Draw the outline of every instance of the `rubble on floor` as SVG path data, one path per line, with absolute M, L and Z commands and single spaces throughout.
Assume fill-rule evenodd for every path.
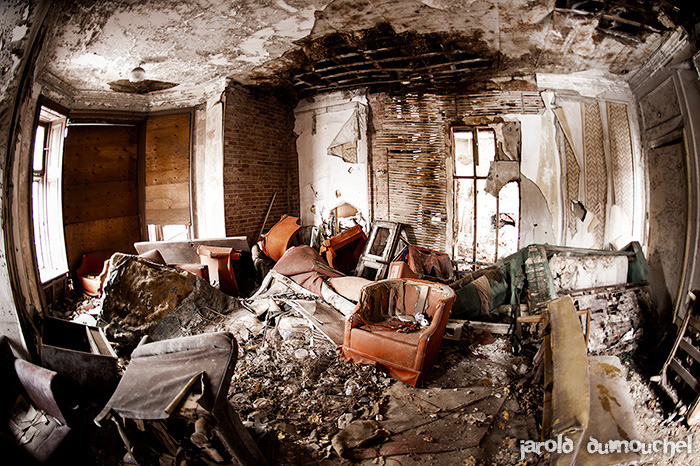
M 658 323 L 651 298 L 651 288 L 647 285 L 637 286 L 612 287 L 585 294 L 581 293 L 571 293 L 578 310 L 590 309 L 590 325 L 588 347 L 590 354 L 624 355 L 628 356 L 636 351 L 644 340 L 645 332 L 653 334 L 658 327 Z M 649 336 L 646 342 L 651 343 Z
M 300 464 L 328 460 L 337 463 L 339 454 L 356 461 L 368 458 L 431 454 L 440 456 L 464 451 L 464 459 L 474 456 L 481 458 L 478 447 L 495 422 L 504 426 L 520 416 L 517 426 L 527 425 L 531 436 L 538 435 L 533 403 L 518 400 L 526 395 L 525 387 L 515 388 L 514 379 L 529 370 L 526 357 L 514 357 L 506 340 L 499 337 L 482 346 L 479 335 L 465 330 L 462 342 L 443 345 L 440 359 L 423 389 L 415 389 L 389 378 L 373 366 L 350 364 L 337 358 L 334 345 L 307 327 L 286 338 L 274 328 L 242 345 L 228 399 L 250 426 L 274 429 L 281 444 L 280 463 Z M 517 448 L 510 449 L 510 443 L 493 440 L 506 455 L 517 455 Z
M 55 308 L 59 317 L 108 322 L 107 335 L 124 357 L 144 333 L 157 340 L 222 331 L 232 332 L 239 344 L 239 354 L 227 398 L 254 437 L 276 438 L 277 444 L 267 446 L 281 464 L 332 464 L 356 462 L 364 464 L 517 464 L 520 460 L 520 441 L 541 439 L 543 420 L 542 335 L 545 323 L 514 326 L 518 313 L 529 312 L 534 318 L 557 293 L 571 295 L 578 310 L 590 310 L 588 355 L 620 356 L 634 403 L 634 415 L 641 441 L 657 440 L 662 433 L 675 441 L 693 432 L 664 414 L 670 411 L 649 379 L 651 375 L 638 370 L 643 353 L 650 349 L 659 329 L 647 281 L 572 291 L 564 285 L 583 270 L 598 270 L 601 263 L 618 265 L 613 282 L 622 277 L 623 260 L 633 264 L 630 253 L 620 253 L 611 260 L 605 257 L 588 268 L 585 258 L 548 258 L 548 247 L 534 245 L 492 267 L 476 271 L 452 283 L 461 298 L 476 310 L 468 315 L 483 321 L 451 321 L 449 337 L 443 340 L 433 367 L 426 373 L 423 386 L 415 389 L 395 380 L 375 366 L 349 363 L 339 358 L 337 348 L 343 344 L 346 316 L 354 312 L 360 283 L 349 294 L 333 288 L 332 280 L 359 279 L 341 276 L 323 264 L 320 255 L 307 246 L 295 249 L 306 254 L 306 261 L 284 261 L 267 275 L 259 291 L 247 299 L 229 298 L 197 277 L 168 269 L 131 256 L 116 256 L 105 285 L 104 299 L 74 299 L 70 306 Z M 667 457 L 642 455 L 641 464 L 665 464 Z M 483 297 L 473 282 L 481 276 L 491 295 Z M 541 464 L 552 459 L 545 453 L 527 457 L 528 462 Z M 692 458 L 679 457 L 676 464 L 692 464 Z M 573 288 L 583 287 L 580 276 Z M 637 258 L 633 266 L 645 265 Z M 463 289 L 471 285 L 469 297 Z
M 236 300 L 214 288 L 210 284 L 191 273 L 183 272 L 145 260 L 136 256 L 116 253 L 111 259 L 104 284 L 99 320 L 106 322 L 105 332 L 112 342 L 116 343 L 116 351 L 121 355 L 128 354 L 142 336 L 148 334 L 156 341 L 186 334 L 182 318 L 188 320 L 205 310 L 226 314 L 237 307 Z

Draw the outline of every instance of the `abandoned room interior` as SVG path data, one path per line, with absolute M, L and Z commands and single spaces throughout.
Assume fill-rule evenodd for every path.
M 0 285 L 3 457 L 15 464 L 397 464 L 700 464 L 700 311 L 700 66 L 698 10 L 693 0 L 5 0 L 0 3 L 0 118 L 2 210 Z

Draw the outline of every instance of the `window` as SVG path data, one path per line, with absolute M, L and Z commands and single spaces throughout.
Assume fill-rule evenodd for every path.
M 41 107 L 39 121 L 35 132 L 32 162 L 32 188 L 31 192 L 35 250 L 41 283 L 45 283 L 68 271 L 63 232 L 61 174 L 62 168 L 63 145 L 66 123 L 65 117 L 45 107 Z
M 453 130 L 454 158 L 453 181 L 454 185 L 454 256 L 456 261 L 476 264 L 491 263 L 517 251 L 519 231 L 519 184 L 514 181 L 503 186 L 496 197 L 486 192 L 487 177 L 492 164 L 497 158 L 495 131 L 488 128 L 466 128 Z
M 186 241 L 190 238 L 189 231 L 189 227 L 186 225 L 162 225 L 148 224 L 148 233 L 149 241 Z

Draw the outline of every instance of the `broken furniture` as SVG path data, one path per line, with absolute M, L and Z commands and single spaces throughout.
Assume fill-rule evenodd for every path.
M 200 245 L 197 250 L 201 263 L 208 267 L 210 283 L 218 285 L 221 291 L 232 296 L 238 296 L 238 287 L 237 283 L 234 263 L 240 261 L 241 255 L 232 248 L 218 247 L 204 245 Z
M 527 247 L 525 264 L 531 308 L 533 313 L 545 308 L 548 301 L 560 295 L 583 291 L 594 291 L 605 287 L 621 285 L 628 283 L 640 283 L 647 282 L 649 278 L 649 270 L 639 242 L 632 242 L 620 251 L 612 251 L 543 245 L 531 245 Z
M 412 271 L 416 274 L 419 279 L 435 281 L 439 281 L 443 283 L 448 283 L 456 279 L 453 265 L 449 255 L 438 251 L 413 245 L 408 245 L 399 253 L 395 260 L 405 262 Z
M 401 233 L 402 224 L 394 222 L 382 221 L 375 221 L 372 226 L 369 238 L 365 245 L 355 270 L 355 275 L 371 280 L 380 280 L 386 277 L 387 271 L 390 263 L 395 253 Z
M 262 235 L 262 250 L 264 254 L 275 262 L 279 260 L 290 247 L 299 244 L 299 239 L 301 227 L 298 222 L 300 218 L 283 215 L 280 221 L 271 228 L 266 234 Z
M 63 412 L 59 406 L 65 398 L 66 393 L 57 382 L 57 373 L 50 370 L 20 359 L 15 359 L 7 341 L 4 336 L 0 336 L 0 348 L 3 379 L 3 398 L 2 402 L 3 416 L 0 437 L 4 439 L 3 457 L 6 464 L 21 464 L 44 463 L 53 459 L 71 431 Z
M 238 354 L 238 344 L 229 332 L 219 332 L 141 344 L 132 353 L 130 362 L 115 392 L 95 420 L 98 425 L 109 416 L 115 421 L 130 456 L 139 464 L 157 464 L 162 458 L 181 459 L 198 455 L 206 460 L 217 462 L 232 460 L 242 465 L 265 465 L 267 462 L 227 399 L 228 389 Z M 182 432 L 189 434 L 182 439 Z
M 50 317 L 46 317 L 43 322 L 43 330 L 41 340 L 41 361 L 43 366 L 60 374 L 70 386 L 84 397 L 91 399 L 106 399 L 113 391 L 119 381 L 119 374 L 117 356 L 100 328 Z
M 507 302 L 510 291 L 506 275 L 507 267 L 502 264 L 483 268 L 470 273 L 465 277 L 449 285 L 455 290 L 455 302 L 452 312 L 453 318 L 462 319 L 473 319 L 479 316 L 488 316 L 492 310 Z
M 639 454 L 622 449 L 618 452 L 604 455 L 589 451 L 587 447 L 590 438 L 594 438 L 603 445 L 612 440 L 630 440 L 638 438 L 629 388 L 619 358 L 612 356 L 588 356 L 579 316 L 570 297 L 563 297 L 547 302 L 548 318 L 550 330 L 543 343 L 545 367 L 543 424 L 542 435 L 543 440 L 555 439 L 560 435 L 573 441 L 573 450 L 569 453 L 553 453 L 551 463 L 556 465 L 587 464 L 616 464 L 639 460 Z
M 233 248 L 240 256 L 236 268 L 238 273 L 237 282 L 237 288 L 246 288 L 242 282 L 254 276 L 248 241 L 245 236 L 233 236 L 220 238 L 200 239 L 185 241 L 170 241 L 138 242 L 133 245 L 140 255 L 156 249 L 161 254 L 166 264 L 180 270 L 187 271 L 199 276 L 210 283 L 217 283 L 210 275 L 213 271 L 208 267 L 202 264 L 198 252 L 200 246 L 227 248 Z
M 377 365 L 382 367 L 393 377 L 412 386 L 420 385 L 437 357 L 454 298 L 453 290 L 442 284 L 418 280 L 388 279 L 363 287 L 360 301 L 353 314 L 346 320 L 344 340 L 341 352 L 344 358 L 353 362 Z M 396 322 L 413 317 L 419 320 L 418 313 L 427 316 L 430 325 L 422 328 L 414 323 L 414 331 L 404 332 L 408 329 L 400 325 L 396 329 Z
M 92 297 L 99 297 L 101 294 L 102 280 L 108 266 L 108 260 L 115 251 L 111 250 L 101 250 L 84 254 L 80 265 L 76 271 L 77 280 L 80 286 L 86 294 Z
M 590 309 L 590 340 L 589 351 L 593 354 L 619 355 L 633 351 L 644 337 L 645 329 L 653 329 L 658 318 L 651 301 L 651 291 L 649 287 L 649 269 L 639 243 L 633 242 L 621 250 L 615 251 L 598 250 L 542 245 L 530 245 L 511 258 L 511 264 L 523 263 L 520 271 L 513 273 L 513 267 L 509 267 L 510 281 L 516 281 L 526 277 L 530 314 L 538 314 L 544 311 L 549 300 L 566 295 L 571 296 L 579 309 Z
M 680 328 L 672 350 L 665 363 L 658 378 L 661 386 L 686 417 L 688 425 L 694 426 L 700 423 L 700 315 L 698 311 L 698 291 L 690 292 L 690 300 L 686 315 Z
M 78 282 L 86 294 L 92 297 L 100 297 L 102 293 L 102 287 L 109 265 L 109 261 L 114 252 L 111 250 L 103 250 L 90 253 L 84 255 L 80 266 L 76 272 Z M 192 273 L 208 281 L 208 269 L 199 262 L 198 258 L 196 263 L 175 263 L 167 264 L 159 250 L 155 249 L 144 249 L 138 256 L 151 262 L 162 265 L 168 265 L 182 271 Z
M 343 273 L 348 274 L 352 273 L 355 269 L 367 239 L 365 234 L 360 225 L 356 225 L 323 242 L 320 249 L 320 254 L 324 255 L 326 260 L 330 267 Z
M 285 276 L 290 278 L 296 283 L 319 296 L 322 296 L 322 288 L 324 280 L 335 277 L 342 277 L 343 274 L 329 267 L 324 261 L 318 252 L 309 246 L 295 246 L 286 251 L 274 266 L 273 270 Z
M 395 261 L 390 263 L 389 269 L 388 273 L 387 278 L 404 278 L 419 279 L 415 272 L 413 272 L 406 262 L 400 261 Z
M 156 249 L 160 252 L 166 264 L 199 264 L 199 256 L 197 252 L 198 247 L 202 245 L 232 248 L 244 254 L 250 253 L 250 248 L 246 236 L 234 236 L 231 237 L 200 239 L 185 241 L 166 241 L 140 242 L 134 243 L 135 250 L 140 254 Z

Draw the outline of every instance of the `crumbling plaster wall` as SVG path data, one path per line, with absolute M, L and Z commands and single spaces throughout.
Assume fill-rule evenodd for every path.
M 499 106 L 507 93 L 495 93 L 484 102 L 470 95 L 438 98 L 445 103 L 443 113 L 447 132 L 449 124 L 468 124 L 472 121 L 482 124 L 494 118 L 504 121 L 518 121 L 521 129 L 520 177 L 521 200 L 520 248 L 536 242 L 581 247 L 606 247 L 614 239 L 618 248 L 633 240 L 644 241 L 645 191 L 645 176 L 639 149 L 639 132 L 634 111 L 628 111 L 628 117 L 618 121 L 629 144 L 626 153 L 633 170 L 624 178 L 631 185 L 616 193 L 618 205 L 623 200 L 634 209 L 633 221 L 621 222 L 609 213 L 614 210 L 613 177 L 609 140 L 615 125 L 605 119 L 611 102 L 617 102 L 624 108 L 634 109 L 635 100 L 626 82 L 609 76 L 592 73 L 580 75 L 538 75 L 540 109 L 535 111 L 529 105 L 524 113 L 510 113 L 506 111 L 496 116 L 481 116 Z M 563 143 L 565 139 L 561 124 L 567 127 L 566 133 L 577 153 L 583 158 L 583 140 L 584 126 L 582 105 L 587 102 L 595 103 L 606 132 L 599 142 L 602 152 L 604 143 L 606 159 L 602 168 L 603 186 L 607 186 L 599 222 L 604 234 L 597 241 L 590 225 L 592 214 L 582 221 L 567 213 L 571 206 L 567 199 L 584 201 L 585 174 L 582 167 L 567 172 Z M 375 218 L 388 218 L 391 203 L 388 176 L 390 170 L 385 147 L 380 148 L 373 142 L 370 154 L 372 183 L 370 191 Z M 392 120 L 387 125 L 385 105 L 395 105 L 380 94 L 370 94 L 369 99 L 371 110 L 371 141 L 399 132 L 393 125 L 408 124 Z M 451 198 L 451 177 L 447 176 L 446 199 L 449 214 Z M 567 197 L 567 176 L 575 180 L 576 191 Z M 476 102 L 463 107 L 467 113 L 452 114 L 459 106 L 455 102 Z M 419 137 L 439 139 L 440 134 L 426 133 Z M 401 139 L 396 137 L 396 149 L 402 149 Z M 445 156 L 449 158 L 449 148 L 445 148 Z M 417 104 L 412 111 L 422 111 Z M 449 219 L 444 228 L 449 230 Z M 433 131 L 429 125 L 425 131 Z M 425 118 L 434 118 L 432 113 Z
M 293 128 L 294 123 L 293 104 L 270 93 L 251 89 L 238 85 L 231 85 L 226 91 L 224 117 L 223 183 L 226 235 L 246 235 L 252 241 L 257 241 L 269 205 L 275 192 L 277 193 L 265 228 L 267 230 L 277 222 L 283 214 L 299 216 L 299 168 Z
M 6 336 L 15 352 L 26 355 L 28 347 L 20 323 L 20 318 L 24 326 L 29 324 L 29 315 L 24 313 L 20 316 L 15 304 L 16 293 L 24 290 L 13 289 L 10 279 L 10 273 L 16 273 L 15 277 L 21 273 L 17 263 L 24 258 L 8 254 L 7 244 L 16 238 L 17 225 L 9 221 L 13 217 L 18 206 L 11 203 L 11 199 L 16 199 L 13 194 L 17 184 L 13 179 L 19 155 L 23 146 L 28 147 L 28 141 L 22 135 L 27 133 L 27 125 L 32 126 L 36 101 L 32 98 L 29 78 L 31 74 L 30 63 L 34 39 L 39 33 L 46 11 L 45 4 L 20 0 L 0 2 L 0 174 L 0 189 L 3 193 L 1 211 L 4 225 L 0 233 L 0 325 L 0 334 Z
M 558 154 L 554 138 L 554 128 L 550 117 L 543 113 L 542 115 L 518 115 L 512 117 L 520 121 L 521 127 L 521 199 L 520 248 L 525 247 L 531 244 L 561 244 L 561 231 L 560 227 L 561 201 L 559 194 L 561 175 L 561 168 L 558 162 Z
M 630 81 L 635 95 L 638 99 L 638 110 L 646 168 L 649 174 L 649 209 L 648 258 L 655 304 L 659 307 L 663 317 L 678 322 L 685 316 L 688 291 L 700 288 L 700 275 L 697 270 L 700 257 L 700 125 L 700 84 L 698 71 L 687 65 L 695 49 L 685 37 L 677 37 L 675 41 L 669 40 Z
M 603 133 L 601 142 L 605 157 L 606 203 L 598 221 L 602 224 L 603 233 L 602 241 L 597 242 L 588 230 L 589 222 L 576 222 L 576 232 L 566 230 L 566 216 L 562 214 L 562 239 L 565 244 L 577 247 L 606 247 L 612 242 L 619 248 L 631 241 L 639 241 L 642 245 L 646 245 L 647 219 L 647 179 L 644 160 L 641 148 L 640 126 L 636 109 L 637 100 L 626 80 L 600 71 L 593 70 L 562 75 L 542 73 L 537 74 L 537 84 L 541 90 L 554 92 L 553 105 L 558 132 L 563 129 L 579 162 L 578 200 L 586 204 L 586 184 L 591 182 L 590 175 L 586 173 L 584 134 L 584 104 L 598 104 Z M 629 162 L 631 173 L 617 173 L 613 170 L 618 160 L 614 159 L 612 140 L 615 136 L 628 138 L 632 158 Z M 626 106 L 627 120 L 624 125 L 610 118 L 610 105 Z M 557 145 L 562 166 L 566 167 L 566 157 L 563 148 L 564 134 L 561 134 L 560 141 Z M 629 199 L 621 200 L 621 192 L 615 192 L 616 184 L 619 190 L 622 182 L 627 183 L 624 193 Z M 572 208 L 565 201 L 561 210 Z M 566 176 L 566 169 L 561 172 Z M 620 209 L 621 204 L 627 209 Z M 586 206 L 589 211 L 593 208 Z
M 365 220 L 369 220 L 367 167 L 368 155 L 367 122 L 367 99 L 363 91 L 348 93 L 334 93 L 321 95 L 300 101 L 295 110 L 295 132 L 297 136 L 297 150 L 299 158 L 299 183 L 301 214 L 302 225 L 320 225 L 322 221 L 328 220 L 332 209 L 346 202 L 357 208 Z M 358 126 L 359 136 L 357 143 L 357 163 L 350 163 L 336 156 L 329 155 L 328 149 L 335 137 L 356 111 L 361 120 Z
M 224 166 L 223 147 L 223 98 L 213 99 L 195 108 L 193 169 L 195 182 L 194 189 L 194 216 L 195 234 L 197 238 L 209 238 L 226 236 L 224 198 L 224 181 L 223 170 Z

